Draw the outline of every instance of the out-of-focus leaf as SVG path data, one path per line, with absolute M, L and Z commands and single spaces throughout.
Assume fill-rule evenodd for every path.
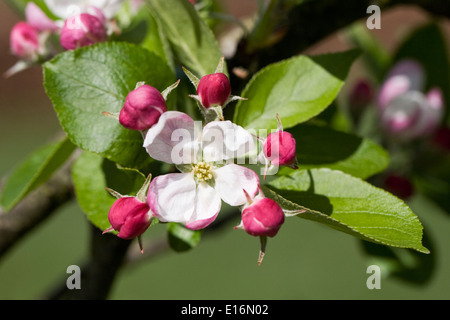
M 170 222 L 168 225 L 168 239 L 170 247 L 175 251 L 180 252 L 187 251 L 197 246 L 200 241 L 201 237 L 201 231 L 197 230 L 191 230 L 186 228 L 178 223 Z
M 373 243 L 374 242 L 361 241 L 361 245 L 364 252 L 367 256 L 369 263 L 378 265 L 382 267 L 384 271 L 387 271 L 388 275 L 415 284 L 426 284 L 431 278 L 435 270 L 436 264 L 436 251 L 434 249 L 432 242 L 425 229 L 424 231 L 423 242 L 426 247 L 430 249 L 430 254 L 425 255 L 411 249 L 405 250 L 398 248 L 389 247 Z
M 29 193 L 45 181 L 66 161 L 76 148 L 66 137 L 62 141 L 54 142 L 40 148 L 30 155 L 25 160 L 17 166 L 8 178 L 2 191 L 0 198 L 0 204 L 5 211 L 9 211 Z

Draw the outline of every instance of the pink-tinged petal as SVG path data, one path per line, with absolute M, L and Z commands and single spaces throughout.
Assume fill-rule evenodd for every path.
M 378 106 L 381 110 L 384 110 L 390 101 L 399 95 L 411 90 L 422 90 L 425 79 L 425 74 L 421 65 L 416 61 L 407 59 L 399 62 L 390 70 L 383 85 L 380 90 L 378 98 Z
M 252 134 L 243 128 L 229 121 L 214 121 L 209 123 L 203 128 L 202 138 L 203 160 L 207 162 L 212 162 L 244 157 L 250 153 L 256 151 L 256 146 L 255 139 Z
M 33 2 L 28 2 L 27 7 L 26 5 L 25 12 L 26 20 L 29 24 L 35 28 L 40 31 L 47 31 L 56 32 L 59 28 L 54 21 L 47 17 L 47 15 Z
M 386 80 L 386 81 L 381 88 L 378 97 L 378 105 L 379 111 L 384 111 L 392 100 L 396 97 L 408 91 L 410 84 L 406 76 L 399 75 Z
M 444 100 L 442 90 L 439 88 L 431 88 L 426 95 L 426 99 L 432 108 L 439 110 L 443 109 L 444 105 Z
M 239 206 L 244 204 L 248 201 L 244 191 L 252 198 L 256 195 L 259 189 L 259 177 L 254 171 L 248 168 L 234 164 L 230 164 L 214 170 L 215 188 L 223 201 L 232 206 Z
M 425 137 L 437 128 L 442 116 L 442 112 L 431 106 L 423 93 L 416 91 L 410 91 L 395 98 L 384 112 L 381 119 L 383 128 L 387 134 L 395 138 L 403 140 L 408 140 Z
M 406 59 L 400 61 L 394 65 L 388 73 L 387 78 L 390 78 L 398 75 L 402 75 L 407 77 L 410 84 L 410 90 L 422 90 L 424 85 L 425 79 L 425 72 L 421 64 L 416 61 L 410 59 Z
M 147 202 L 154 214 L 163 222 L 183 222 L 190 221 L 196 205 L 196 185 L 195 181 L 190 173 L 172 173 L 169 174 L 158 176 L 151 181 L 147 195 Z
M 178 111 L 167 111 L 161 115 L 158 122 L 148 130 L 144 142 L 144 146 L 151 157 L 157 160 L 174 164 L 188 164 L 196 162 L 196 157 L 200 147 L 198 140 L 198 132 L 194 120 L 186 114 Z
M 419 92 L 414 91 L 396 97 L 382 115 L 381 122 L 383 128 L 386 134 L 391 137 L 396 139 L 407 140 L 416 138 L 418 126 L 423 116 L 420 104 L 424 102 L 423 95 Z
M 215 189 L 210 186 L 205 182 L 199 182 L 197 186 L 196 200 L 196 204 L 194 212 L 190 220 L 186 222 L 186 227 L 192 230 L 198 230 L 204 228 L 213 222 L 216 218 L 221 208 L 221 199 L 219 195 Z

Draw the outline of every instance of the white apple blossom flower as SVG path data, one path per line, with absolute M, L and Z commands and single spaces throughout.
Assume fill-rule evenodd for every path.
M 204 228 L 215 220 L 220 210 L 222 200 L 232 206 L 242 206 L 248 201 L 245 192 L 253 198 L 259 190 L 259 176 L 249 168 L 228 162 L 232 159 L 242 157 L 254 148 L 255 144 L 253 136 L 241 127 L 229 121 L 213 121 L 202 127 L 186 114 L 175 111 L 168 111 L 161 116 L 158 123 L 148 130 L 144 142 L 144 146 L 151 157 L 157 160 L 177 165 L 182 173 L 173 173 L 159 176 L 153 179 L 149 188 L 147 200 L 151 209 L 162 222 L 180 222 L 185 223 L 186 227 L 195 230 Z
M 435 87 L 431 88 L 428 92 L 424 92 L 425 86 L 425 71 L 421 64 L 413 60 L 407 59 L 398 62 L 388 74 L 379 91 L 377 102 L 377 109 L 380 116 L 381 126 L 384 132 L 389 137 L 401 141 L 407 141 L 427 136 L 433 132 L 438 126 L 442 119 L 444 112 L 444 103 L 442 89 Z
M 90 13 L 91 7 L 99 8 L 106 19 L 111 19 L 118 11 L 123 4 L 124 0 L 45 0 L 47 7 L 57 16 L 65 20 L 66 19 L 73 15 L 83 13 Z

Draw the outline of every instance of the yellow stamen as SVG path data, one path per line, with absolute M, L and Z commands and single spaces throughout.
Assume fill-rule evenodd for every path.
M 207 181 L 212 179 L 213 178 L 212 169 L 211 165 L 208 164 L 204 162 L 200 162 L 193 167 L 193 171 L 195 178 L 197 178 L 198 181 Z

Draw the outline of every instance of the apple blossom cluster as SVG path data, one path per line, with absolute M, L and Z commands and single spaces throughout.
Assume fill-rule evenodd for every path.
M 365 79 L 358 81 L 349 95 L 349 106 L 356 123 L 358 118 L 365 107 L 372 103 L 374 103 L 379 122 L 379 127 L 384 139 L 389 142 L 405 144 L 414 142 L 419 140 L 432 142 L 438 147 L 446 149 L 445 142 L 450 135 L 449 129 L 442 125 L 445 107 L 442 90 L 436 86 L 425 89 L 426 73 L 423 67 L 418 61 L 411 59 L 403 59 L 394 64 L 385 77 L 378 90 L 374 90 L 373 86 Z M 395 170 L 390 170 L 393 172 L 388 172 L 381 183 L 384 188 L 400 198 L 406 200 L 414 194 L 414 184 L 408 176 Z
M 396 140 L 403 141 L 407 141 L 428 136 L 436 130 L 439 125 L 443 115 L 444 105 L 442 92 L 440 88 L 432 88 L 424 93 L 425 73 L 422 67 L 418 62 L 409 59 L 400 61 L 390 70 L 378 93 L 377 102 L 377 110 L 380 116 L 382 129 L 386 135 Z
M 112 33 L 118 32 L 114 17 L 125 0 L 45 0 L 46 6 L 57 19 L 53 20 L 47 16 L 45 12 L 33 2 L 28 2 L 25 11 L 25 21 L 18 22 L 12 29 L 10 33 L 10 42 L 11 52 L 20 60 L 6 72 L 6 76 L 12 75 L 34 64 L 43 62 L 57 54 L 60 50 L 51 39 L 56 37 L 62 50 L 70 50 L 100 42 L 106 41 Z
M 128 129 L 141 131 L 143 138 L 143 146 L 151 158 L 174 166 L 178 171 L 157 176 L 147 182 L 145 200 L 141 193 L 140 197 L 118 196 L 113 192 L 118 199 L 111 208 L 108 217 L 112 227 L 104 231 L 118 231 L 118 236 L 125 239 L 139 237 L 151 223 L 152 219 L 156 218 L 161 222 L 174 222 L 183 224 L 187 229 L 196 230 L 205 228 L 216 219 L 221 209 L 222 201 L 231 206 L 239 207 L 242 213 L 241 222 L 236 228 L 245 230 L 248 234 L 260 237 L 262 245 L 266 241 L 266 237 L 274 237 L 284 222 L 284 212 L 277 202 L 264 196 L 257 173 L 240 162 L 255 153 L 260 164 L 265 166 L 264 177 L 268 167 L 287 166 L 295 167 L 295 140 L 290 133 L 282 131 L 280 118 L 278 130 L 265 137 L 259 137 L 233 122 L 223 119 L 222 109 L 231 101 L 244 98 L 231 95 L 231 89 L 228 77 L 222 72 L 223 58 L 214 74 L 205 75 L 200 80 L 184 68 L 185 72 L 196 88 L 196 95 L 191 95 L 198 103 L 205 121 L 195 121 L 187 114 L 177 111 L 167 111 L 166 99 L 168 94 L 177 87 L 179 81 L 162 92 L 147 84 L 138 83 L 135 89 L 127 95 L 124 105 L 119 114 L 103 113 L 117 118 L 122 126 Z

